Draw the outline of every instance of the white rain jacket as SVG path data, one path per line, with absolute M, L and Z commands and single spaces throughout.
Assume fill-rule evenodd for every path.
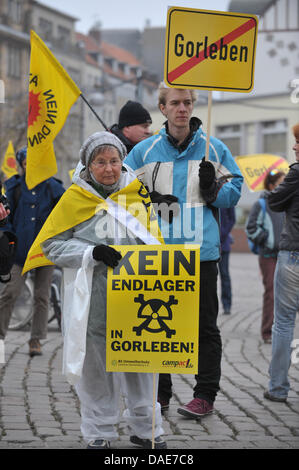
M 46 257 L 56 265 L 63 268 L 62 303 L 62 330 L 64 338 L 63 371 L 70 384 L 76 384 L 81 376 L 86 350 L 86 336 L 106 336 L 106 300 L 107 266 L 102 262 L 95 261 L 92 256 L 92 250 L 97 244 L 116 245 L 129 245 L 149 243 L 154 244 L 161 243 L 146 231 L 136 228 L 136 223 L 132 225 L 132 231 L 119 220 L 121 213 L 115 210 L 115 204 L 109 203 L 108 197 L 109 210 L 100 210 L 91 218 L 64 232 L 59 234 L 43 243 L 42 248 Z M 101 198 L 95 189 L 80 177 L 81 164 L 79 164 L 73 178 L 73 183 L 78 185 Z M 124 188 L 137 177 L 126 165 L 122 172 L 120 180 L 120 189 Z

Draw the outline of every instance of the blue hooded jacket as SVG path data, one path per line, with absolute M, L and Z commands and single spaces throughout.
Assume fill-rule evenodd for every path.
M 210 138 L 209 159 L 215 167 L 217 183 L 217 194 L 212 202 L 207 203 L 201 190 L 200 192 L 198 171 L 200 162 L 205 155 L 206 135 L 201 128 L 195 130 L 186 148 L 182 150 L 171 142 L 165 128 L 162 128 L 159 133 L 137 144 L 125 159 L 124 163 L 131 167 L 150 192 L 154 190 L 162 194 L 171 194 L 177 197 L 180 207 L 180 211 L 173 219 L 172 225 L 159 217 L 159 222 L 165 243 L 176 244 L 192 243 L 201 245 L 201 261 L 218 260 L 220 256 L 220 239 L 218 209 L 222 207 L 231 207 L 236 205 L 240 198 L 243 179 L 242 175 L 229 150 L 221 141 L 213 137 Z

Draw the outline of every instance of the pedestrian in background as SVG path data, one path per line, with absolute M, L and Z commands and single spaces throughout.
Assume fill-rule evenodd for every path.
M 110 130 L 114 134 L 117 136 L 126 147 L 128 154 L 136 144 L 152 135 L 150 128 L 152 121 L 150 114 L 140 103 L 129 100 L 121 109 L 119 115 L 118 123 L 113 125 Z
M 261 328 L 261 336 L 265 343 L 271 344 L 272 328 L 274 313 L 274 288 L 273 290 L 274 275 L 277 259 L 279 247 L 279 242 L 284 220 L 284 212 L 274 212 L 269 206 L 268 199 L 271 191 L 275 189 L 283 180 L 285 176 L 284 172 L 275 169 L 269 171 L 264 181 L 264 191 L 261 196 L 263 207 L 260 203 L 259 200 L 255 202 L 250 212 L 246 226 L 246 232 L 248 237 L 259 246 L 259 255 L 258 260 L 264 288 L 262 313 Z
M 10 272 L 13 264 L 16 246 L 17 240 L 16 236 L 10 232 L 0 230 L 0 282 L 5 283 L 9 282 L 11 278 Z M 6 225 L 8 216 L 10 212 L 8 202 L 6 198 L 2 193 L 2 186 L 0 182 L 0 227 L 4 227 Z
M 236 220 L 234 207 L 230 208 L 220 208 L 220 232 L 221 252 L 221 256 L 219 262 L 219 268 L 221 284 L 221 298 L 223 309 L 223 313 L 227 315 L 231 313 L 232 299 L 232 293 L 231 278 L 229 270 L 229 259 L 231 248 L 233 242 L 233 238 L 231 232 Z
M 279 251 L 274 280 L 274 321 L 272 329 L 272 356 L 269 369 L 270 379 L 268 389 L 263 396 L 271 401 L 282 402 L 287 401 L 290 385 L 288 377 L 288 372 L 291 362 L 291 344 L 293 339 L 296 316 L 299 309 L 299 195 L 299 123 L 293 127 L 295 142 L 293 148 L 297 162 L 292 164 L 282 183 L 269 194 L 268 199 L 269 206 L 273 212 L 285 212 L 285 220 L 279 244 Z
M 1 230 L 13 233 L 17 238 L 17 246 L 14 263 L 11 272 L 11 280 L 6 285 L 0 296 L 0 340 L 5 338 L 15 303 L 26 279 L 21 273 L 29 250 L 47 217 L 60 198 L 64 191 L 62 183 L 54 178 L 50 178 L 29 190 L 25 180 L 27 148 L 25 147 L 18 151 L 16 157 L 21 169 L 21 175 L 14 175 L 5 182 L 6 192 L 10 208 L 10 212 L 7 223 Z M 34 273 L 34 289 L 33 314 L 29 344 L 29 353 L 31 357 L 42 354 L 40 340 L 45 339 L 47 335 L 49 292 L 54 266 L 45 266 L 36 269 Z

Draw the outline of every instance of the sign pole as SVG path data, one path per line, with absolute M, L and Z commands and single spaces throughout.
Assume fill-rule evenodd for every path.
M 211 116 L 212 98 L 212 90 L 209 90 L 208 93 L 208 106 L 207 125 L 207 137 L 206 141 L 205 160 L 208 161 L 209 159 L 209 150 L 210 136 L 211 120 Z
M 153 406 L 152 425 L 152 449 L 156 448 L 155 447 L 155 425 L 156 407 L 156 373 L 153 373 Z

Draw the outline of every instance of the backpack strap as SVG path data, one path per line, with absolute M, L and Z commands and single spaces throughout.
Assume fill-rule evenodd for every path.
M 259 200 L 258 200 L 262 210 L 263 214 L 263 219 L 264 221 L 266 210 L 266 202 L 264 198 L 259 198 Z

